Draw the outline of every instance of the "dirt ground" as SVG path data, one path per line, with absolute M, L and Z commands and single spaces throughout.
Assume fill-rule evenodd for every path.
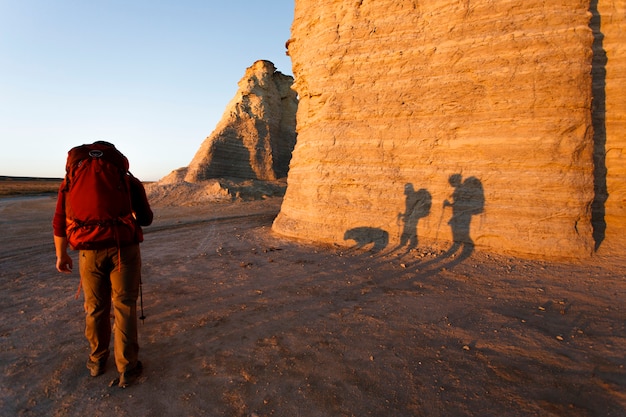
M 280 196 L 254 201 L 183 207 L 155 207 L 155 224 L 145 229 L 143 290 L 146 319 L 140 326 L 140 355 L 146 369 L 137 384 L 127 389 L 107 387 L 116 374 L 111 358 L 106 374 L 92 379 L 85 368 L 88 351 L 83 332 L 82 295 L 75 300 L 79 274 L 57 274 L 51 232 L 54 196 L 0 198 L 0 311 L 0 416 L 287 416 L 291 417 L 344 416 L 626 416 L 626 261 L 600 256 L 578 263 L 538 262 L 478 252 L 461 261 L 438 250 L 424 248 L 408 253 L 372 253 L 336 247 L 321 247 L 287 240 L 271 233 L 271 224 L 280 207 Z

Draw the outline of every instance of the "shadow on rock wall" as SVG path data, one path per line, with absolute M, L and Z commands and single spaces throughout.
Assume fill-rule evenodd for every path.
M 388 232 L 378 228 L 363 226 L 365 227 L 358 227 L 347 230 L 344 235 L 344 240 L 353 240 L 355 243 L 354 249 L 363 249 L 370 245 L 371 245 L 370 250 L 374 252 L 378 252 L 386 248 L 389 242 L 389 234 Z
M 437 235 L 442 224 L 444 216 L 450 209 L 451 213 L 448 223 L 452 233 L 452 244 L 447 250 L 433 260 L 420 264 L 420 268 L 428 267 L 451 268 L 468 258 L 474 252 L 474 243 L 470 234 L 470 227 L 473 217 L 484 212 L 485 200 L 483 186 L 480 180 L 473 176 L 463 179 L 462 174 L 453 174 L 447 179 L 453 190 L 450 199 L 443 200 L 443 210 L 437 226 Z M 432 197 L 429 191 L 423 188 L 416 191 L 412 183 L 407 183 L 404 190 L 405 200 L 405 211 L 397 215 L 397 223 L 399 227 L 399 245 L 391 250 L 385 255 L 394 254 L 405 255 L 418 247 L 418 226 L 420 219 L 427 217 L 430 213 L 432 204 Z M 389 239 L 389 232 L 375 227 L 362 226 L 347 230 L 344 235 L 344 240 L 351 240 L 355 242 L 354 249 L 369 249 L 375 252 L 381 252 L 388 247 Z
M 592 218 L 593 236 L 596 250 L 598 250 L 605 237 L 606 226 L 605 215 L 605 204 L 608 198 L 607 182 L 606 151 L 606 75 L 607 55 L 603 45 L 604 36 L 601 30 L 601 16 L 598 10 L 598 0 L 592 0 L 590 4 L 590 11 L 592 15 L 589 25 L 594 36 L 592 66 L 592 120 L 594 132 L 594 200 L 592 204 Z
M 405 247 L 406 253 L 418 246 L 418 233 L 417 229 L 419 220 L 426 217 L 430 214 L 432 203 L 432 196 L 426 189 L 414 190 L 413 184 L 407 183 L 405 186 L 405 211 L 397 215 L 397 222 L 401 227 L 400 242 L 396 250 L 400 250 Z

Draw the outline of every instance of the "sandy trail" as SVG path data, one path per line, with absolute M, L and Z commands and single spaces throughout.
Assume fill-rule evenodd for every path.
M 0 326 L 0 415 L 11 416 L 399 416 L 626 416 L 625 324 L 626 264 L 620 260 L 599 258 L 576 264 L 537 262 L 476 252 L 460 263 L 424 248 L 406 255 L 398 253 L 376 254 L 291 242 L 271 234 L 271 223 L 280 208 L 280 199 L 188 207 L 155 207 L 155 224 L 147 229 L 142 250 L 144 262 L 144 307 L 147 319 L 140 327 L 141 357 L 146 369 L 138 384 L 125 390 L 106 386 L 115 375 L 111 359 L 106 375 L 92 379 L 86 371 L 87 346 L 83 336 L 82 296 L 76 301 L 77 271 L 69 276 L 56 273 L 51 231 L 54 198 L 0 199 L 0 277 L 2 322 Z

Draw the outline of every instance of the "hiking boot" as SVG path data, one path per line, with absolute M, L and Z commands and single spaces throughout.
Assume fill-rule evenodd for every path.
M 134 383 L 141 374 L 143 370 L 143 366 L 141 361 L 137 361 L 136 366 L 130 370 L 124 372 L 120 374 L 119 378 L 112 380 L 110 386 L 117 386 L 121 388 L 126 388 Z
M 105 372 L 106 366 L 106 359 L 95 361 L 90 360 L 92 359 L 88 359 L 86 366 L 90 373 L 91 377 L 96 377 L 103 374 Z

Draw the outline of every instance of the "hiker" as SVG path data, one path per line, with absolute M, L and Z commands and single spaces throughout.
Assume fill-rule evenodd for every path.
M 470 227 L 472 216 L 478 215 L 484 212 L 485 198 L 482 183 L 478 178 L 472 176 L 463 180 L 462 174 L 453 174 L 449 176 L 448 182 L 454 189 L 451 197 L 452 201 L 446 200 L 443 203 L 443 208 L 452 207 L 452 215 L 448 223 L 451 228 L 453 241 L 451 246 L 440 258 L 456 258 L 447 267 L 460 263 L 469 257 L 474 252 L 474 243 L 470 235 Z M 460 249 L 460 254 L 455 253 Z
M 142 372 L 142 364 L 138 359 L 137 316 L 137 299 L 140 293 L 141 277 L 141 259 L 139 243 L 143 241 L 142 227 L 152 224 L 153 215 L 142 183 L 128 172 L 128 160 L 111 143 L 99 141 L 89 145 L 78 146 L 69 150 L 66 166 L 66 175 L 60 187 L 53 222 L 54 241 L 56 253 L 56 267 L 59 272 L 68 273 L 72 272 L 73 262 L 68 252 L 68 247 L 79 251 L 80 285 L 83 289 L 86 319 L 85 334 L 90 346 L 90 353 L 87 366 L 91 376 L 95 377 L 105 372 L 112 330 L 110 316 L 111 305 L 114 311 L 114 358 L 119 377 L 114 379 L 110 385 L 124 388 L 132 384 Z
M 482 184 L 476 177 L 469 177 L 464 180 L 461 174 L 453 174 L 448 179 L 449 183 L 454 189 L 452 196 L 452 202 L 445 200 L 443 204 L 444 207 L 452 207 L 452 216 L 449 222 L 452 232 L 454 243 L 461 244 L 474 245 L 470 235 L 470 225 L 472 216 L 480 214 L 484 211 L 484 194 Z
M 417 226 L 420 219 L 428 216 L 430 212 L 432 204 L 432 195 L 425 189 L 421 189 L 416 192 L 412 183 L 407 183 L 404 188 L 405 200 L 405 212 L 397 215 L 397 221 L 403 223 L 403 228 L 400 237 L 399 249 L 406 246 L 406 253 L 418 246 Z

